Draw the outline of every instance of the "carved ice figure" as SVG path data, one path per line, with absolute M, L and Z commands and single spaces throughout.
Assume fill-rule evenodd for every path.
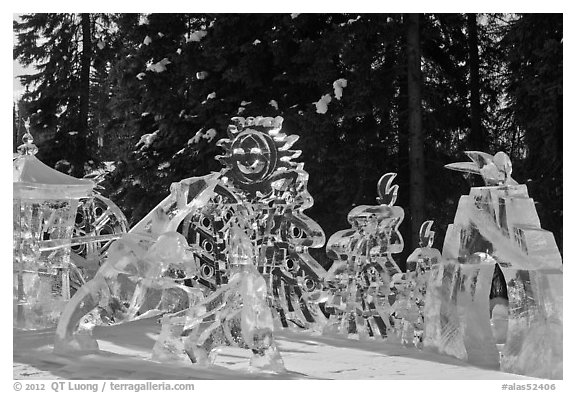
M 360 205 L 352 209 L 348 215 L 348 222 L 352 225 L 352 229 L 338 231 L 329 238 L 327 246 L 327 255 L 335 261 L 327 273 L 325 282 L 329 296 L 325 304 L 326 310 L 330 315 L 325 333 L 334 332 L 347 335 L 354 338 L 371 336 L 385 338 L 395 334 L 398 327 L 391 324 L 391 302 L 394 298 L 395 284 L 393 277 L 401 272 L 391 254 L 402 252 L 403 241 L 398 228 L 404 217 L 403 209 L 393 205 L 396 199 L 398 185 L 391 185 L 396 173 L 388 173 L 381 178 L 378 184 L 379 201 L 381 205 L 373 206 Z
M 461 197 L 453 224 L 449 225 L 445 239 L 442 256 L 446 261 L 433 270 L 426 302 L 426 318 L 425 347 L 456 356 L 474 363 L 493 366 L 509 372 L 551 378 L 562 378 L 562 260 L 552 234 L 540 228 L 540 223 L 533 201 L 529 196 L 525 185 L 517 184 L 511 177 L 512 167 L 506 154 L 501 152 L 493 156 L 479 152 L 466 152 L 475 163 L 447 164 L 448 168 L 482 175 L 488 186 L 471 188 L 470 195 Z
M 273 335 L 274 327 L 268 292 L 268 285 L 256 266 L 258 249 L 254 241 L 246 234 L 251 231 L 251 227 L 240 227 L 235 221 L 229 228 L 229 237 L 227 253 L 230 268 L 229 281 L 189 310 L 169 317 L 180 317 L 173 320 L 166 319 L 162 322 L 168 330 L 165 336 L 169 343 L 174 334 L 174 325 L 184 325 L 176 332 L 183 338 L 183 345 L 175 350 L 166 347 L 166 341 L 159 340 L 154 350 L 157 358 L 165 356 L 167 352 L 177 356 L 185 352 L 193 363 L 208 365 L 214 362 L 219 347 L 232 346 L 249 349 L 253 352 L 250 363 L 252 368 L 277 372 L 284 370 L 283 362 L 276 347 Z
M 202 350 L 185 347 L 193 341 L 185 339 L 192 330 L 184 327 L 191 316 L 203 315 L 203 322 L 215 308 L 233 309 L 243 303 L 251 305 L 241 314 L 245 324 L 250 311 L 262 306 L 262 292 L 273 310 L 262 311 L 255 326 L 246 327 L 246 333 L 264 323 L 268 328 L 268 312 L 279 327 L 297 326 L 317 329 L 325 318 L 319 306 L 321 288 L 320 283 L 325 271 L 308 253 L 308 247 L 321 247 L 325 240 L 321 227 L 302 212 L 314 203 L 306 188 L 308 177 L 301 163 L 292 162 L 301 152 L 289 150 L 298 137 L 280 133 L 282 118 L 234 118 L 235 124 L 228 128 L 229 139 L 219 141 L 226 153 L 217 158 L 226 165 L 222 171 L 202 177 L 186 179 L 172 184 L 169 196 L 164 200 L 109 249 L 104 264 L 93 279 L 84 285 L 73 298 L 58 326 L 56 350 L 95 348 L 97 344 L 82 332 L 98 321 L 114 324 L 144 315 L 163 313 L 161 335 L 154 350 L 154 356 L 159 359 L 180 357 L 185 351 L 195 363 Z M 253 247 L 250 267 L 231 266 L 231 241 L 240 235 L 230 236 L 230 227 L 241 222 Z M 254 343 L 255 338 L 243 337 L 244 345 L 263 353 L 254 358 L 254 367 L 268 359 L 273 363 L 268 335 L 263 335 L 264 344 Z M 184 247 L 184 254 L 171 258 L 157 256 L 158 246 L 179 232 L 179 247 Z M 236 322 L 216 311 L 226 322 L 222 324 L 224 332 Z M 204 338 L 197 338 L 207 348 L 211 348 Z M 205 297 L 209 299 L 200 306 L 195 305 Z
M 56 333 L 55 348 L 58 352 L 70 349 L 97 349 L 97 343 L 89 337 L 90 331 L 95 324 L 106 323 L 117 323 L 132 319 L 149 311 L 165 312 L 189 307 L 199 295 L 194 287 L 195 279 L 198 275 L 200 251 L 194 245 L 189 246 L 184 236 L 175 232 L 182 220 L 188 215 L 206 204 L 207 200 L 213 195 L 218 179 L 216 174 L 186 179 L 172 185 L 170 194 L 154 209 L 126 234 L 111 245 L 102 265 L 92 280 L 80 287 L 65 308 L 59 321 Z M 167 254 L 163 254 L 163 247 L 177 247 Z M 187 247 L 185 253 L 180 252 L 183 247 Z
M 441 261 L 441 255 L 439 251 L 432 247 L 434 240 L 434 233 L 431 229 L 434 221 L 427 221 L 422 224 L 419 234 L 420 238 L 419 247 L 407 258 L 406 269 L 406 273 L 397 274 L 394 278 L 397 283 L 397 287 L 400 289 L 396 295 L 397 299 L 393 304 L 394 316 L 401 325 L 401 340 L 403 344 L 413 345 L 420 349 L 422 348 L 425 321 L 424 316 L 425 299 L 426 295 L 427 285 L 430 275 L 431 268 Z
M 281 132 L 282 118 L 258 117 L 254 118 L 234 118 L 228 129 L 228 137 L 216 143 L 224 149 L 223 155 L 216 157 L 224 166 L 213 194 L 204 206 L 186 216 L 182 221 L 177 230 L 186 236 L 189 243 L 198 246 L 201 251 L 198 255 L 201 267 L 196 281 L 214 291 L 229 280 L 229 267 L 225 253 L 228 239 L 223 229 L 239 211 L 239 207 L 245 207 L 251 211 L 258 250 L 256 264 L 269 286 L 269 295 L 274 307 L 275 322 L 282 327 L 294 326 L 312 328 L 323 322 L 324 317 L 319 308 L 317 300 L 320 296 L 320 281 L 326 270 L 309 254 L 308 249 L 321 247 L 325 241 L 325 236 L 320 226 L 304 214 L 304 210 L 312 206 L 313 200 L 307 190 L 308 175 L 303 169 L 303 164 L 292 162 L 302 152 L 290 149 L 298 139 L 297 135 L 287 135 Z
M 309 254 L 308 249 L 321 247 L 325 241 L 325 234 L 318 224 L 303 212 L 313 205 L 313 199 L 307 190 L 308 174 L 303 168 L 304 164 L 291 161 L 300 156 L 301 150 L 290 150 L 299 137 L 295 135 L 287 135 L 281 132 L 282 118 L 259 117 L 246 119 L 238 117 L 232 119 L 234 123 L 228 127 L 228 137 L 217 142 L 224 150 L 224 154 L 217 157 L 225 167 L 222 172 L 224 187 L 235 196 L 237 202 L 250 207 L 253 217 L 257 248 L 256 265 L 268 284 L 268 292 L 273 306 L 275 321 L 281 327 L 302 327 L 316 329 L 323 324 L 325 318 L 318 305 L 321 295 L 321 282 L 326 270 Z

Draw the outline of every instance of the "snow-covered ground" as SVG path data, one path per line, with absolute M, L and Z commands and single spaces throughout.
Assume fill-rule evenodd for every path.
M 93 333 L 100 343 L 100 351 L 86 354 L 55 355 L 52 351 L 54 329 L 31 332 L 14 330 L 13 374 L 15 379 L 83 379 L 88 380 L 111 379 L 133 380 L 240 379 L 357 379 L 462 380 L 466 379 L 491 380 L 530 379 L 526 377 L 478 368 L 452 358 L 373 340 L 360 341 L 337 337 L 317 336 L 304 332 L 278 331 L 276 337 L 287 371 L 279 374 L 248 372 L 249 351 L 235 348 L 226 348 L 221 351 L 214 366 L 209 368 L 194 367 L 189 363 L 160 363 L 150 360 L 152 348 L 160 332 L 160 325 L 155 317 L 115 326 L 97 327 Z

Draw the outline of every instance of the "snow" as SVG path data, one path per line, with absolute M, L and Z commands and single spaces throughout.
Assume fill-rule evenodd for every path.
M 54 329 L 35 331 L 14 330 L 13 341 L 13 378 L 38 379 L 86 379 L 90 380 L 111 379 L 145 380 L 226 379 L 398 379 L 406 380 L 415 379 L 445 380 L 456 379 L 496 380 L 531 379 L 526 377 L 471 366 L 456 359 L 377 341 L 360 341 L 343 338 L 313 335 L 304 331 L 292 332 L 284 330 L 276 332 L 277 342 L 287 371 L 279 374 L 247 372 L 250 355 L 249 351 L 236 348 L 225 348 L 219 354 L 213 367 L 206 368 L 196 367 L 189 363 L 161 363 L 151 360 L 151 352 L 161 327 L 157 317 L 134 321 L 120 325 L 96 327 L 93 335 L 99 341 L 100 350 L 89 353 L 70 353 L 63 355 L 53 353 Z
M 170 60 L 168 58 L 164 58 L 157 63 L 153 63 L 149 62 L 146 69 L 148 71 L 152 71 L 158 73 L 163 72 L 167 70 L 166 65 L 171 64 Z
M 214 128 L 210 128 L 212 129 L 207 130 L 205 134 L 202 137 L 208 140 L 208 142 L 212 141 L 216 135 L 217 133 L 217 132 Z
M 333 82 L 333 86 L 334 90 L 335 98 L 339 100 L 341 99 L 342 95 L 343 88 L 347 86 L 347 80 L 343 78 L 341 78 Z
M 205 30 L 200 30 L 192 33 L 190 35 L 187 39 L 186 42 L 198 42 L 204 37 L 208 34 L 207 33 Z
M 183 154 L 185 152 L 185 148 L 183 148 L 181 149 L 174 154 L 173 157 L 174 158 L 179 155 Z
M 188 140 L 187 145 L 196 144 L 199 142 L 202 137 L 203 131 L 202 129 L 201 129 L 197 131 L 197 132 L 193 137 Z
M 213 128 L 210 129 L 204 132 L 202 129 L 198 130 L 194 136 L 188 140 L 187 145 L 190 145 L 199 143 L 202 138 L 208 140 L 208 142 L 212 141 L 218 132 Z
M 278 110 L 278 105 L 277 101 L 272 99 L 271 101 L 270 99 L 269 105 L 273 107 L 277 110 Z
M 324 114 L 326 113 L 328 109 L 328 105 L 331 101 L 332 99 L 330 94 L 326 94 L 321 97 L 319 101 L 314 103 L 316 107 L 316 112 L 320 114 Z
M 159 130 L 157 130 L 152 133 L 142 135 L 139 141 L 135 146 L 137 147 L 142 144 L 141 148 L 140 149 L 148 148 L 158 136 Z

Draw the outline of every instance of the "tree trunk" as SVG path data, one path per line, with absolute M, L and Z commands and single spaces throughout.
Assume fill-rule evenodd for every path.
M 398 176 L 395 183 L 400 187 L 396 204 L 397 205 L 405 208 L 406 212 L 406 217 L 411 217 L 410 204 L 410 179 L 409 156 L 409 139 L 408 135 L 409 125 L 407 77 L 406 73 L 399 75 L 398 112 L 398 156 L 397 160 L 398 170 Z M 403 230 L 403 235 L 405 244 L 412 244 L 411 227 L 407 230 Z M 405 49 L 403 55 L 400 60 L 403 64 L 407 64 Z M 413 251 L 408 252 L 408 247 L 405 248 L 406 255 L 402 254 L 402 261 Z M 404 40 L 403 47 L 406 48 L 406 41 Z
M 481 121 L 480 88 L 479 62 L 477 25 L 476 14 L 467 14 L 468 44 L 469 65 L 470 79 L 469 87 L 470 91 L 470 120 L 471 128 L 469 140 L 469 149 L 484 151 L 488 148 L 487 143 L 487 137 L 484 132 Z
M 16 103 L 13 103 L 13 152 L 17 152 L 17 148 L 20 144 L 19 139 L 19 119 L 17 113 L 16 107 Z
M 407 38 L 407 63 L 408 95 L 409 159 L 410 181 L 411 242 L 411 249 L 418 247 L 419 235 L 419 230 L 421 225 L 425 219 L 425 187 L 424 164 L 424 150 L 421 109 L 421 57 L 420 53 L 419 14 L 408 14 L 406 18 Z
M 88 123 L 89 114 L 90 84 L 91 48 L 91 27 L 90 14 L 84 12 L 81 16 L 82 42 L 79 100 L 80 102 L 78 125 L 79 124 L 76 142 L 76 150 L 74 153 L 73 172 L 73 176 L 80 177 L 84 176 L 84 164 L 87 160 L 87 145 L 89 122 Z

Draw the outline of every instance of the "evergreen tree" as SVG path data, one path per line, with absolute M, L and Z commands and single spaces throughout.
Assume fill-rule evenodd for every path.
M 465 149 L 504 150 L 511 156 L 518 180 L 530 179 L 531 195 L 550 211 L 538 210 L 544 227 L 561 234 L 562 156 L 562 50 L 561 15 L 421 14 L 418 43 L 421 53 L 421 80 L 408 89 L 409 48 L 403 14 L 38 14 L 28 14 L 13 24 L 18 37 L 13 57 L 38 68 L 38 73 L 22 77 L 28 88 L 20 115 L 32 114 L 33 133 L 41 143 L 40 158 L 51 165 L 63 158 L 83 167 L 88 160 L 116 161 L 116 170 L 107 178 L 106 189 L 134 224 L 167 195 L 172 182 L 222 169 L 214 157 L 222 152 L 217 146 L 233 116 L 283 116 L 285 132 L 301 135 L 296 148 L 303 150 L 302 159 L 310 176 L 308 188 L 316 203 L 307 213 L 320 223 L 327 236 L 347 226 L 346 213 L 359 204 L 372 204 L 376 197 L 376 184 L 382 173 L 397 172 L 400 189 L 397 204 L 406 210 L 406 219 L 400 229 L 407 244 L 411 244 L 409 227 L 419 228 L 423 219 L 434 218 L 437 224 L 437 243 L 443 242 L 443 229 L 452 221 L 458 199 L 476 180 L 447 175 L 443 165 L 460 158 Z M 422 159 L 417 167 L 410 166 L 410 124 L 416 117 L 410 113 L 419 106 L 408 103 L 415 85 L 420 91 Z M 415 173 L 425 179 L 426 191 L 408 186 Z M 90 58 L 90 84 L 81 70 Z
M 18 59 L 24 66 L 33 66 L 38 72 L 20 77 L 21 81 L 28 88 L 21 99 L 27 102 L 27 108 L 32 117 L 31 122 L 33 133 L 42 134 L 43 143 L 38 156 L 49 165 L 53 165 L 60 160 L 66 160 L 72 164 L 72 173 L 78 177 L 84 176 L 86 164 L 92 163 L 96 154 L 92 140 L 94 136 L 89 127 L 89 121 L 92 116 L 90 98 L 90 73 L 96 49 L 93 45 L 94 36 L 92 27 L 95 22 L 91 14 L 24 14 L 12 24 L 17 36 L 17 41 L 14 47 L 14 59 Z
M 563 14 L 522 14 L 508 25 L 501 46 L 506 56 L 507 73 L 505 87 L 508 113 L 512 130 L 521 133 L 526 151 L 526 160 L 515 167 L 518 178 L 526 180 L 532 197 L 535 201 L 542 227 L 555 233 L 557 242 L 562 250 L 563 176 L 563 87 L 563 52 L 562 48 L 563 34 Z

